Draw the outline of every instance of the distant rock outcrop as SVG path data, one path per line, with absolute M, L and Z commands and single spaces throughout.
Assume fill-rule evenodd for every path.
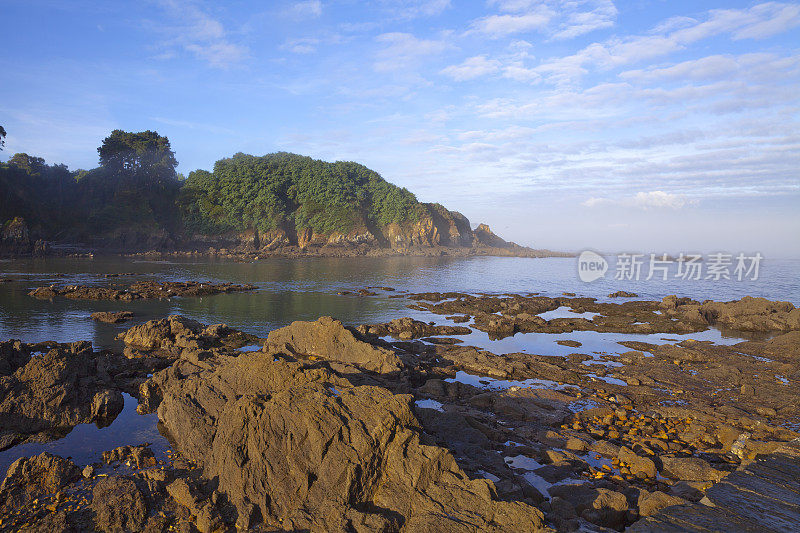
M 0 251 L 11 254 L 20 254 L 29 253 L 32 249 L 30 234 L 28 226 L 23 218 L 17 217 L 3 224 L 0 236 Z

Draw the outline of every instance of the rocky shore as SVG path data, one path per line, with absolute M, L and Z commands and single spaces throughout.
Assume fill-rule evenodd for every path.
M 700 302 L 672 296 L 659 301 L 598 302 L 592 298 L 424 293 L 407 296 L 413 308 L 449 317 L 455 325 L 430 323 L 408 318 L 350 328 L 329 317 L 291 324 L 260 339 L 220 324 L 207 326 L 179 316 L 146 322 L 122 332 L 123 352 L 93 351 L 90 343 L 0 343 L 0 415 L 3 447 L 55 438 L 80 422 L 106 423 L 120 412 L 122 392 L 139 399 L 138 412 L 156 414 L 175 451 L 160 459 L 138 441 L 104 454 L 101 462 L 87 466 L 47 454 L 20 459 L 11 466 L 0 488 L 0 530 L 219 531 L 239 529 L 259 531 L 697 531 L 714 522 L 733 530 L 783 531 L 800 518 L 797 477 L 800 458 L 800 311 L 790 304 L 748 297 L 734 302 Z M 457 341 L 477 329 L 498 340 L 518 332 L 545 333 L 594 332 L 660 334 L 657 342 L 623 341 L 619 354 L 591 351 L 575 340 L 561 340 L 569 355 L 497 354 Z M 669 337 L 699 333 L 715 325 L 754 336 L 732 345 Z M 577 316 L 547 318 L 552 312 Z
M 218 258 L 249 262 L 271 257 L 291 258 L 314 257 L 383 257 L 406 256 L 435 257 L 441 256 L 574 257 L 572 253 L 526 247 L 500 238 L 484 223 L 471 230 L 469 221 L 458 213 L 450 212 L 435 204 L 424 204 L 429 211 L 423 219 L 413 224 L 404 226 L 392 224 L 381 230 L 364 226 L 345 233 L 316 233 L 309 229 L 301 231 L 280 229 L 265 234 L 254 229 L 217 235 L 203 235 L 171 234 L 162 229 L 146 231 L 139 227 L 119 229 L 109 235 L 91 235 L 86 242 L 49 241 L 44 234 L 33 238 L 25 220 L 18 217 L 0 227 L 0 257 L 29 257 L 60 256 L 83 257 L 118 254 L 129 257 L 148 258 Z
M 39 287 L 29 292 L 30 296 L 42 299 L 52 299 L 59 296 L 71 299 L 86 300 L 118 300 L 129 301 L 141 299 L 163 299 L 175 297 L 194 297 L 207 296 L 224 293 L 248 291 L 257 290 L 256 286 L 248 284 L 242 285 L 227 283 L 216 284 L 191 281 L 185 282 L 164 282 L 142 281 L 122 288 L 79 285 L 70 285 L 60 286 L 52 285 L 44 287 Z

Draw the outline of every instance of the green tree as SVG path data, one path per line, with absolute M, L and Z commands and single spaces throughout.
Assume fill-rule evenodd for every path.
M 184 185 L 179 203 L 182 209 L 186 226 L 195 231 L 211 233 L 254 228 L 264 232 L 282 228 L 290 233 L 294 230 L 311 229 L 318 233 L 327 234 L 335 232 L 346 233 L 357 228 L 372 227 L 417 220 L 422 211 L 422 207 L 412 193 L 387 182 L 377 173 L 360 164 L 349 162 L 330 163 L 290 153 L 281 152 L 259 157 L 239 153 L 215 163 L 213 172 L 197 171 L 190 173 Z
M 119 130 L 114 130 L 109 136 L 104 139 L 98 150 L 101 165 L 113 173 L 122 173 L 130 175 L 145 175 L 152 177 L 176 179 L 175 169 L 178 164 L 168 138 L 150 130 L 136 133 Z
M 42 157 L 31 156 L 25 153 L 16 153 L 8 160 L 8 164 L 13 165 L 31 175 L 40 174 L 46 167 L 45 161 Z

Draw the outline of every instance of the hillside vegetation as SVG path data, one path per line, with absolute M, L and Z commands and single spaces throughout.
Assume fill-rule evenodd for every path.
M 239 153 L 216 162 L 212 171 L 196 170 L 185 179 L 176 172 L 177 160 L 168 139 L 154 131 L 133 133 L 115 129 L 97 149 L 100 165 L 92 170 L 69 171 L 65 165 L 49 165 L 41 158 L 19 153 L 0 165 L 0 221 L 3 225 L 2 241 L 14 240 L 14 249 L 24 248 L 26 239 L 77 243 L 124 250 L 189 248 L 200 245 L 267 247 L 308 247 L 328 245 L 397 248 L 442 246 L 467 247 L 484 244 L 490 234 L 493 246 L 512 246 L 483 229 L 473 232 L 467 218 L 438 204 L 420 203 L 409 190 L 391 184 L 374 171 L 356 162 L 326 162 L 287 152 L 256 156 Z
M 424 211 L 413 194 L 384 180 L 380 175 L 364 166 L 353 162 L 329 163 L 290 153 L 280 152 L 259 157 L 240 153 L 215 163 L 213 172 L 198 170 L 190 174 L 181 192 L 180 202 L 187 228 L 204 233 L 219 233 L 254 228 L 264 232 L 294 228 L 308 228 L 319 234 L 347 233 L 364 224 L 376 227 L 418 220 Z

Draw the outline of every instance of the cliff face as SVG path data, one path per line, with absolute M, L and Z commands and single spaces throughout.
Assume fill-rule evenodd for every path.
M 496 236 L 486 224 L 481 224 L 473 231 L 468 219 L 460 213 L 448 210 L 438 203 L 423 203 L 424 213 L 416 220 L 403 223 L 391 223 L 381 227 L 372 227 L 366 222 L 358 223 L 350 232 L 316 232 L 309 228 L 299 229 L 280 229 L 262 233 L 255 229 L 215 236 L 196 234 L 183 244 L 199 248 L 228 248 L 272 252 L 288 249 L 313 250 L 336 248 L 347 249 L 372 248 L 399 251 L 432 248 L 459 248 L 519 250 L 527 250 Z

